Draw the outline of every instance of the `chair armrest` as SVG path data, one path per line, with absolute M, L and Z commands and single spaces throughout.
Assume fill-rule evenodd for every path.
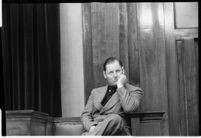
M 153 120 L 157 119 L 161 120 L 165 112 L 132 112 L 127 114 L 130 118 L 134 118 L 149 119 L 155 119 Z

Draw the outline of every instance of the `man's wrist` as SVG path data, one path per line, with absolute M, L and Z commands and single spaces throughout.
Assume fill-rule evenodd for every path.
M 121 84 L 117 84 L 117 87 L 118 89 L 124 86 L 124 85 L 120 83 Z

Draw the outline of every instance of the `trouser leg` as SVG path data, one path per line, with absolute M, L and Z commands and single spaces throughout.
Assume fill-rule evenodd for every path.
M 124 124 L 122 117 L 116 114 L 110 114 L 109 116 L 108 114 L 108 118 L 107 116 L 104 121 L 98 123 L 98 124 L 94 130 L 93 132 L 90 132 L 86 135 L 119 135 L 121 134 L 123 130 Z

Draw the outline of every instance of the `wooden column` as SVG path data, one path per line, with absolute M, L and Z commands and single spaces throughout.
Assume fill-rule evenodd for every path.
M 81 8 L 81 4 L 76 3 L 76 4 L 70 3 L 64 3 L 60 4 L 60 17 L 61 49 L 61 89 L 62 117 L 67 117 L 80 116 L 82 111 L 84 107 L 84 86 L 83 65 L 83 51 L 82 30 L 82 23 Z

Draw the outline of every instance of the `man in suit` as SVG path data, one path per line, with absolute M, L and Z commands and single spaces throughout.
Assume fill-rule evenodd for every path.
M 103 66 L 103 76 L 107 81 L 107 85 L 105 86 L 93 89 L 90 95 L 87 103 L 81 115 L 81 120 L 83 124 L 85 131 L 83 135 L 128 135 L 130 134 L 130 119 L 125 114 L 135 111 L 139 105 L 141 100 L 142 95 L 142 91 L 140 88 L 133 86 L 127 82 L 127 78 L 124 72 L 124 68 L 121 61 L 113 57 L 107 58 Z

